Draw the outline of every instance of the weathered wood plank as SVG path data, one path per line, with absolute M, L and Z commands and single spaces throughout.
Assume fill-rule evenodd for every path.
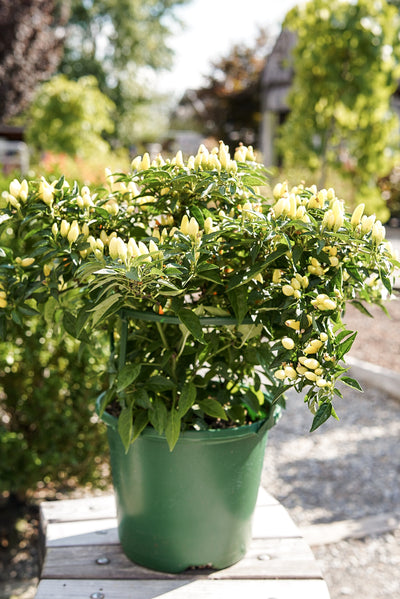
M 169 599 L 240 599 L 247 594 L 253 599 L 291 599 L 295 597 L 311 599 L 330 599 L 318 565 L 310 549 L 285 509 L 261 487 L 253 523 L 253 539 L 249 552 L 243 560 L 229 568 L 218 571 L 194 570 L 177 575 L 151 571 L 132 563 L 123 553 L 118 540 L 114 496 L 108 496 L 43 503 L 42 508 L 42 520 L 44 524 L 47 552 L 36 599 L 86 599 L 96 592 L 102 593 L 105 599 L 151 599 L 162 596 Z
M 58 516 L 47 524 L 45 531 L 46 547 L 54 546 L 91 545 L 109 543 L 118 543 L 117 522 L 115 518 L 104 518 L 61 522 Z M 281 538 L 300 537 L 300 532 L 284 508 L 278 504 L 273 505 L 257 506 L 252 525 L 253 538 Z
M 102 495 L 102 496 L 77 499 L 43 502 L 40 507 L 41 515 L 41 519 L 45 522 L 68 522 L 107 518 L 116 518 L 115 500 L 114 495 Z M 279 505 L 278 501 L 264 489 L 260 487 L 257 500 L 257 506 L 262 506 Z
M 263 538 L 302 537 L 297 526 L 296 526 L 286 510 L 283 506 L 278 503 L 275 505 L 257 506 L 255 512 L 252 525 L 252 534 L 253 538 Z
M 257 506 L 278 505 L 280 505 L 278 501 L 261 486 L 260 487 L 258 493 L 257 502 Z
M 48 523 L 46 531 L 46 546 L 50 547 L 90 545 L 118 544 L 119 542 L 117 526 L 117 522 L 115 518 L 68 522 L 60 522 Z
M 308 526 L 301 529 L 301 533 L 305 539 L 311 546 L 315 546 L 336 543 L 349 538 L 363 538 L 367 536 L 389 532 L 400 527 L 400 513 L 390 513 L 388 514 L 380 514 L 366 517 L 354 520 L 348 520 L 340 521 L 324 524 L 320 524 Z
M 63 521 L 65 522 L 116 517 L 116 512 L 114 495 L 103 495 L 105 496 L 91 497 L 78 499 L 50 501 L 41 503 L 40 508 L 42 522 L 48 522 Z
M 323 580 L 269 580 L 265 581 L 251 580 L 230 580 L 226 581 L 216 580 L 182 580 L 127 581 L 113 580 L 42 580 L 39 585 L 36 599 L 89 599 L 94 593 L 98 593 L 97 597 L 107 599 L 154 599 L 158 598 L 169 599 L 242 599 L 246 597 L 253 599 L 329 599 L 328 588 Z
M 54 546 L 91 545 L 118 542 L 117 527 L 115 516 L 115 506 L 113 496 L 102 496 L 101 497 L 73 500 L 66 500 L 43 503 L 41 507 L 41 520 L 44 538 L 47 546 Z M 301 536 L 287 512 L 275 499 L 261 488 L 258 497 L 257 506 L 253 523 L 253 537 L 258 538 L 273 538 Z
M 49 547 L 47 553 L 42 572 L 42 578 L 97 579 L 168 579 L 195 578 L 199 577 L 213 579 L 264 579 L 277 578 L 294 579 L 323 578 L 319 567 L 306 543 L 302 539 L 278 540 L 274 539 L 269 541 L 255 540 L 244 559 L 230 567 L 219 571 L 205 570 L 194 570 L 179 574 L 168 574 L 147 569 L 131 562 L 123 553 L 120 545 L 106 545 L 58 547 Z
M 289 538 L 275 539 L 253 539 L 251 546 L 245 557 L 239 562 L 228 568 L 212 572 L 208 577 L 214 579 L 268 579 L 272 578 L 283 579 L 322 579 L 322 572 L 311 550 L 305 541 L 299 538 Z

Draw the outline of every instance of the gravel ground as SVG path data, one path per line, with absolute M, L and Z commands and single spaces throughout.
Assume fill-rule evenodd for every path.
M 300 397 L 290 393 L 283 419 L 271 432 L 267 448 L 262 485 L 283 504 L 299 527 L 345 520 L 352 520 L 385 513 L 400 516 L 400 488 L 398 483 L 400 472 L 400 401 L 382 396 L 379 390 L 365 389 L 362 395 L 349 389 L 336 407 L 341 422 L 331 420 L 312 434 L 307 434 L 312 420 Z M 341 541 L 337 543 L 313 547 L 314 555 L 319 561 L 333 599 L 350 596 L 354 599 L 375 599 L 400 597 L 400 528 L 390 533 Z

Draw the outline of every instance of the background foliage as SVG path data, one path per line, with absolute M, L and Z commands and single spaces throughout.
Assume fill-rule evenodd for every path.
M 23 496 L 30 490 L 35 490 L 37 482 L 52 483 L 54 488 L 68 488 L 73 479 L 81 484 L 104 485 L 103 472 L 98 466 L 105 462 L 106 448 L 104 430 L 93 420 L 94 400 L 98 392 L 98 374 L 100 369 L 98 361 L 86 350 L 78 355 L 78 343 L 50 328 L 39 317 L 31 320 L 28 327 L 0 344 L 0 493 L 7 491 Z
M 54 318 L 50 327 L 42 315 L 30 316 L 22 327 L 15 321 L 11 332 L 0 340 L 0 494 L 7 491 L 22 497 L 34 490 L 39 482 L 46 484 L 51 483 L 54 489 L 67 488 L 78 481 L 82 485 L 89 483 L 101 487 L 107 482 L 103 470 L 99 466 L 105 462 L 106 446 L 104 430 L 93 420 L 94 401 L 99 392 L 99 375 L 104 359 L 103 352 L 108 350 L 107 342 L 100 344 L 92 354 L 87 347 L 79 349 L 79 343 L 61 332 L 59 324 Z M 6 229 L 0 242 L 17 253 L 21 249 L 11 231 Z
M 115 109 L 113 102 L 100 91 L 95 76 L 85 76 L 76 81 L 68 80 L 64 75 L 58 75 L 41 86 L 34 99 L 29 111 L 29 122 L 26 132 L 26 137 L 29 144 L 39 152 L 47 151 L 63 153 L 73 156 L 87 158 L 93 155 L 101 156 L 110 152 L 110 147 L 101 135 L 105 132 L 111 134 L 114 129 L 112 114 Z
M 125 143 L 137 143 L 138 137 L 133 138 L 133 133 L 138 134 L 138 124 L 145 128 L 150 114 L 160 127 L 159 111 L 160 97 L 148 82 L 148 73 L 171 67 L 173 55 L 168 43 L 175 20 L 174 9 L 178 6 L 184 4 L 189 0 L 119 0 L 105 0 L 101 2 L 72 0 L 71 5 L 71 15 L 66 28 L 66 40 L 63 57 L 59 70 L 70 79 L 78 80 L 83 76 L 92 75 L 96 77 L 101 91 L 115 103 L 117 110 L 114 114 L 117 136 Z M 127 129 L 127 122 L 135 124 L 136 130 Z M 148 127 L 144 134 L 143 138 L 149 137 Z M 156 139 L 160 133 L 159 127 L 156 135 L 151 136 Z
M 290 114 L 282 129 L 280 146 L 286 166 L 302 164 L 321 171 L 320 186 L 325 184 L 327 167 L 332 167 L 351 179 L 355 198 L 366 203 L 369 212 L 377 212 L 384 221 L 389 215 L 376 186 L 376 177 L 388 172 L 395 156 L 394 149 L 397 138 L 398 121 L 390 107 L 390 100 L 397 86 L 399 71 L 400 46 L 399 41 L 400 23 L 398 11 L 384 1 L 362 0 L 352 3 L 327 0 L 312 0 L 303 7 L 295 8 L 288 14 L 284 25 L 297 33 L 297 43 L 294 55 L 294 79 L 289 98 Z

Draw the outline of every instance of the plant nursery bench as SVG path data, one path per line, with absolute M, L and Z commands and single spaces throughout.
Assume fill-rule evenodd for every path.
M 329 593 L 319 567 L 309 547 L 283 506 L 261 488 L 258 498 L 253 525 L 253 539 L 249 552 L 239 563 L 220 571 L 199 569 L 186 571 L 180 574 L 167 574 L 146 569 L 129 561 L 122 552 L 118 538 L 114 499 L 113 495 L 41 503 L 42 544 L 42 572 L 35 599 L 242 599 L 247 597 L 253 599 L 329 599 Z

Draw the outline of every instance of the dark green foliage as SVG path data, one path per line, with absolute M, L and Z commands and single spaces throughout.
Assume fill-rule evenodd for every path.
M 99 465 L 104 462 L 105 436 L 103 428 L 93 421 L 94 400 L 98 392 L 98 364 L 86 349 L 78 355 L 78 343 L 67 336 L 57 336 L 54 330 L 48 328 L 40 319 L 30 321 L 30 327 L 0 345 L 0 493 L 6 491 L 22 494 L 35 489 L 38 482 L 51 483 L 57 488 L 71 484 L 71 477 L 81 484 L 90 483 L 101 486 L 104 482 Z

